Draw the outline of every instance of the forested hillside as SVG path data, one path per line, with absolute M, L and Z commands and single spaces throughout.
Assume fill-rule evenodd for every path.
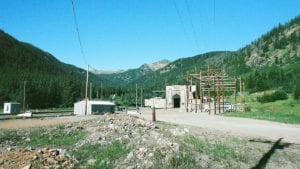
M 119 73 L 95 75 L 90 72 L 90 82 L 93 83 L 89 92 L 90 97 L 95 98 L 109 99 L 111 95 L 116 94 L 116 100 L 117 104 L 131 105 L 135 104 L 135 98 L 136 84 L 140 92 L 142 87 L 144 98 L 153 96 L 152 90 L 164 90 L 165 84 L 170 85 L 181 85 L 186 84 L 186 74 L 202 71 L 206 71 L 208 66 L 215 67 L 225 70 L 230 77 L 242 77 L 247 91 L 252 92 L 281 88 L 287 92 L 292 93 L 298 98 L 300 94 L 300 32 L 300 16 L 298 16 L 284 25 L 280 24 L 270 31 L 248 45 L 236 51 L 218 51 L 206 53 L 191 57 L 179 59 L 170 63 L 167 62 L 162 68 L 152 69 L 150 65 L 144 65 L 139 68 L 126 71 Z M 1 65 L 0 70 L 1 75 L 0 84 L 0 103 L 7 101 L 15 101 L 22 102 L 23 94 L 24 81 L 26 81 L 26 93 L 27 104 L 29 108 L 43 108 L 65 106 L 71 106 L 75 101 L 84 97 L 85 85 L 84 80 L 86 71 L 73 66 L 62 63 L 50 54 L 39 49 L 29 44 L 18 41 L 4 32 L 0 30 L 0 61 Z
M 287 92 L 292 93 L 297 97 L 299 97 L 300 70 L 300 16 L 298 16 L 293 19 L 284 25 L 280 24 L 260 38 L 254 41 L 250 44 L 236 51 L 230 51 L 210 52 L 192 57 L 179 59 L 171 63 L 167 66 L 154 72 L 149 73 L 133 81 L 127 86 L 127 90 L 130 90 L 133 94 L 135 91 L 135 84 L 138 84 L 139 88 L 143 88 L 144 92 L 144 97 L 149 97 L 153 96 L 152 90 L 164 90 L 165 84 L 171 85 L 180 84 L 186 84 L 186 74 L 197 72 L 205 72 L 208 66 L 225 70 L 228 75 L 232 77 L 241 77 L 245 83 L 246 90 L 250 92 L 254 92 L 280 88 Z M 123 96 L 123 101 L 129 99 L 131 103 L 134 103 L 134 95 L 125 93 Z
M 0 61 L 1 65 L 0 70 L 1 77 L 0 82 L 0 99 L 1 107 L 4 101 L 17 101 L 22 103 L 23 97 L 23 90 L 25 82 L 26 84 L 26 106 L 30 108 L 43 108 L 63 106 L 71 106 L 76 99 L 80 97 L 81 85 L 81 81 L 84 77 L 84 71 L 73 66 L 62 63 L 50 54 L 39 49 L 30 44 L 26 43 L 20 42 L 4 32 L 0 30 Z

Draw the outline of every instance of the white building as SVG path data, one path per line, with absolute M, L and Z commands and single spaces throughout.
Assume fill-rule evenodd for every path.
M 165 108 L 166 103 L 166 99 L 164 99 L 160 97 L 153 97 L 155 98 L 145 99 L 145 106 L 150 107 L 156 106 L 154 107 L 156 108 Z
M 20 113 L 21 108 L 21 104 L 20 103 L 12 102 L 6 102 L 8 103 L 4 103 L 4 112 L 2 113 L 9 114 L 16 114 Z
M 88 100 L 86 103 L 86 100 L 84 100 L 74 103 L 74 114 L 77 115 L 85 115 L 85 110 L 87 106 L 87 115 L 96 114 L 113 113 L 114 113 L 115 109 L 115 104 L 111 102 L 107 101 L 98 101 Z
M 153 107 L 153 105 L 157 108 L 186 108 L 189 100 L 195 99 L 196 87 L 195 85 L 190 86 L 182 85 L 173 85 L 171 86 L 166 86 L 166 97 L 167 98 L 163 99 L 159 97 L 149 99 L 145 99 L 145 106 Z

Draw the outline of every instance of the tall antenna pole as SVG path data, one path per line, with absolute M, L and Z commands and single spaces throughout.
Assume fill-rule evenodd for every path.
M 23 88 L 24 86 L 23 93 L 23 112 L 25 112 L 26 108 L 25 104 L 26 106 L 26 81 L 24 81 L 24 85 Z
M 89 64 L 87 68 L 86 80 L 86 84 L 85 97 L 85 115 L 87 115 L 87 109 L 88 95 L 88 87 L 89 75 L 88 71 L 89 73 Z

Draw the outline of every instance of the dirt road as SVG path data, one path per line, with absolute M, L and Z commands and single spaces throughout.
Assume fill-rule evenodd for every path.
M 230 117 L 226 117 L 218 115 L 208 115 L 207 113 L 203 113 L 185 112 L 184 110 L 176 109 L 171 109 L 165 110 L 159 109 L 161 110 L 156 110 L 156 118 L 158 121 L 162 121 L 174 123 L 179 124 L 188 125 L 206 128 L 218 130 L 236 135 L 243 136 L 241 137 L 258 138 L 267 139 L 275 141 L 282 137 L 284 142 L 295 143 L 300 144 L 300 125 L 293 125 L 274 122 L 259 120 L 243 118 Z M 141 111 L 141 115 L 136 115 L 148 120 L 152 119 L 152 109 L 144 109 Z
M 90 116 L 75 116 L 57 117 L 42 118 L 30 119 L 23 119 L 5 120 L 1 120 L 0 123 L 0 129 L 13 129 L 17 128 L 34 127 L 46 126 L 53 125 L 57 125 L 66 123 L 82 121 L 94 119 L 99 117 L 101 116 L 92 115 Z

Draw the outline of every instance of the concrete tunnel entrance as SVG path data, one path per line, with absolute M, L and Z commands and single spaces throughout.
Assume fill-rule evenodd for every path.
M 173 96 L 173 107 L 176 108 L 180 108 L 180 101 L 181 103 L 180 96 L 177 94 Z

